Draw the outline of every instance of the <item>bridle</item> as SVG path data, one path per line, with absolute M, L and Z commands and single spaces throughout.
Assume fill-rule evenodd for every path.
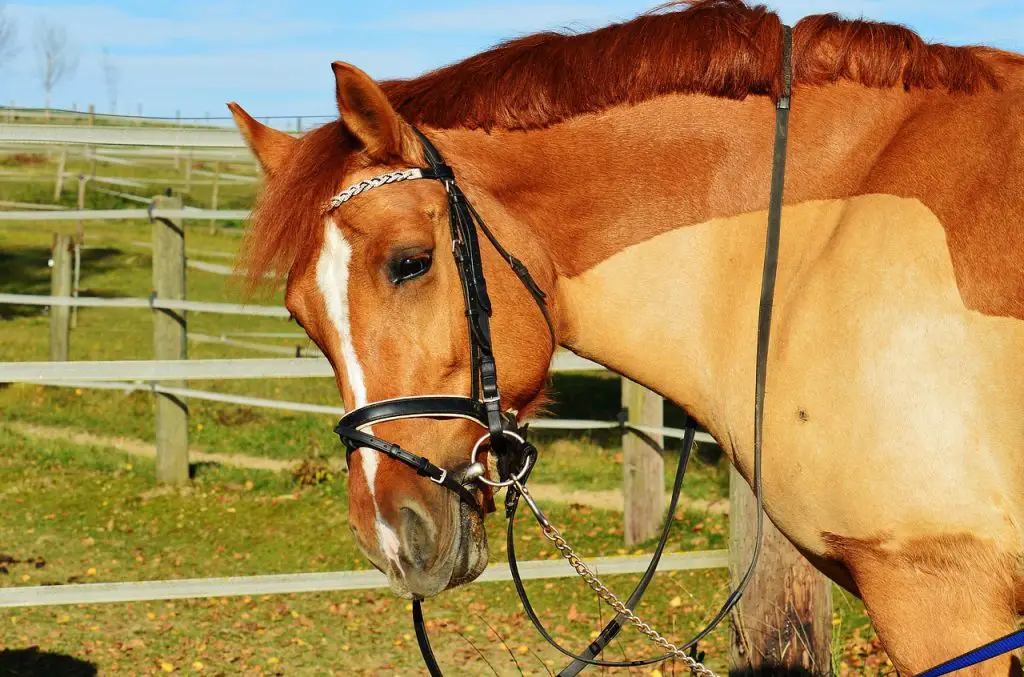
M 546 321 L 554 349 L 558 345 L 544 294 L 522 262 L 505 250 L 459 187 L 453 171 L 430 140 L 416 129 L 428 166 L 390 172 L 357 183 L 334 196 L 324 210 L 329 213 L 367 190 L 411 180 L 437 180 L 443 184 L 447 197 L 452 250 L 462 289 L 467 319 L 471 360 L 469 396 L 435 395 L 403 397 L 371 403 L 347 413 L 334 428 L 347 449 L 346 460 L 358 449 L 371 448 L 414 469 L 418 474 L 451 491 L 474 510 L 484 512 L 469 486 L 477 482 L 493 487 L 506 487 L 507 549 L 512 578 L 528 618 L 551 645 L 574 661 L 559 674 L 576 675 L 588 665 L 611 667 L 639 667 L 675 658 L 682 660 L 694 675 L 715 675 L 699 662 L 695 646 L 731 612 L 749 583 L 760 554 L 763 529 L 763 504 L 761 477 L 764 402 L 769 339 L 779 247 L 792 82 L 792 28 L 783 25 L 783 65 L 781 94 L 776 104 L 776 128 L 766 242 L 758 320 L 755 386 L 753 487 L 757 504 L 756 544 L 746 573 L 711 622 L 685 645 L 673 645 L 632 613 L 653 577 L 668 538 L 694 438 L 695 426 L 687 425 L 665 526 L 646 572 L 626 602 L 619 601 L 575 553 L 532 498 L 525 486 L 537 457 L 537 449 L 526 440 L 526 427 L 520 428 L 514 411 L 502 411 L 490 327 L 492 308 L 486 287 L 477 228 L 481 231 L 529 292 Z M 515 553 L 514 525 L 520 497 L 527 503 L 547 538 L 594 591 L 618 612 L 581 656 L 559 645 L 543 626 L 532 607 L 521 578 Z M 462 476 L 364 430 L 374 424 L 410 418 L 463 419 L 475 422 L 486 431 L 475 446 Z M 627 622 L 667 651 L 663 656 L 633 661 L 603 661 L 595 659 Z M 441 675 L 427 636 L 419 599 L 413 601 L 413 620 L 422 655 L 432 677 Z M 496 459 L 499 481 L 486 478 L 486 467 L 476 459 L 483 442 L 488 441 Z M 623 432 L 635 433 L 660 453 L 664 451 L 649 435 L 621 421 Z
M 544 293 L 533 279 L 526 266 L 503 247 L 458 186 L 453 171 L 430 140 L 414 128 L 429 166 L 394 172 L 369 179 L 346 189 L 333 198 L 328 205 L 328 213 L 366 190 L 403 181 L 427 179 L 440 181 L 446 190 L 453 254 L 462 288 L 469 335 L 471 365 L 469 396 L 437 395 L 403 397 L 371 403 L 347 413 L 334 428 L 347 449 L 347 461 L 360 447 L 373 449 L 407 465 L 421 475 L 455 493 L 475 510 L 483 511 L 466 484 L 479 480 L 492 486 L 505 486 L 514 471 L 524 477 L 536 456 L 536 449 L 525 440 L 525 431 L 519 428 L 515 412 L 500 409 L 501 396 L 491 337 L 490 320 L 492 308 L 484 275 L 477 227 L 483 233 L 521 281 L 536 303 L 548 327 L 553 349 L 557 344 Z M 498 471 L 505 479 L 497 484 L 484 479 L 485 467 L 473 460 L 463 477 L 457 479 L 452 471 L 438 467 L 428 460 L 363 430 L 374 424 L 409 418 L 464 419 L 475 422 L 487 431 L 475 447 L 473 457 L 485 438 L 498 459 Z

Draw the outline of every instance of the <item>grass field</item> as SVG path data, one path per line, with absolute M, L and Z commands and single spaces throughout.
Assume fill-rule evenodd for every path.
M 367 566 L 348 535 L 344 476 L 321 475 L 319 483 L 307 483 L 311 473 L 273 472 L 199 464 L 191 488 L 172 492 L 155 488 L 153 462 L 121 453 L 102 443 L 85 445 L 23 433 L 36 427 L 88 432 L 101 439 L 153 440 L 153 407 L 149 395 L 12 385 L 0 390 L 0 586 L 360 569 Z M 151 674 L 423 674 L 405 602 L 380 591 L 0 611 L 0 675 Z M 563 665 L 557 654 L 543 645 L 521 613 L 510 584 L 475 584 L 451 592 L 425 606 L 445 674 L 547 674 Z M 330 418 L 199 402 L 190 403 L 190 439 L 196 450 L 267 458 L 319 467 L 340 454 Z M 147 296 L 152 282 L 148 223 L 87 223 L 82 279 L 84 296 Z M 621 488 L 621 450 L 615 436 L 542 436 L 542 461 L 532 481 L 592 492 Z M 721 570 L 668 574 L 657 578 L 640 613 L 672 638 L 687 635 L 711 615 L 725 597 L 726 573 Z M 83 308 L 71 340 L 72 360 L 145 359 L 152 355 L 149 311 Z M 49 248 L 53 230 L 74 231 L 75 223 L 20 224 L 0 223 L 0 292 L 49 294 Z M 609 614 L 575 579 L 532 583 L 534 601 L 557 635 L 579 649 Z M 835 590 L 836 673 L 882 675 L 888 670 L 859 603 Z M 587 505 L 552 503 L 545 508 L 586 556 L 623 554 L 620 513 Z M 566 375 L 554 380 L 555 415 L 612 420 L 618 407 L 618 381 L 591 375 Z M 46 360 L 47 318 L 41 308 L 0 306 L 0 361 Z M 338 404 L 331 379 L 194 382 L 191 387 L 313 403 Z M 670 551 L 721 548 L 727 543 L 727 518 L 715 511 L 682 509 Z M 727 467 L 710 453 L 694 461 L 683 505 L 705 505 L 727 494 Z M 281 319 L 190 314 L 189 330 L 201 333 L 298 331 Z M 194 258 L 224 263 L 210 253 L 235 254 L 240 240 L 228 231 L 209 233 L 205 223 L 188 228 L 187 245 Z M 240 301 L 238 285 L 229 278 L 189 269 L 188 297 L 198 301 Z M 0 183 L 0 200 L 49 202 L 53 185 Z M 556 557 L 524 514 L 519 528 L 522 559 Z M 191 344 L 190 358 L 255 357 L 253 353 L 220 345 Z M 728 634 L 723 629 L 702 647 L 712 668 L 723 669 Z M 626 632 L 608 655 L 634 657 L 650 653 L 635 633 Z M 493 515 L 489 527 L 493 561 L 503 560 L 503 519 Z M 236 208 L 249 205 L 251 185 L 222 200 L 222 206 Z M 95 195 L 90 207 L 129 207 L 110 196 Z M 310 346 L 305 339 L 259 339 L 269 344 Z M 635 581 L 629 577 L 610 577 L 613 588 L 627 590 Z M 43 159 L 27 169 L 50 172 L 53 162 Z M 24 167 L 17 163 L 0 157 L 0 166 Z M 684 674 L 663 665 L 660 674 Z M 649 552 L 650 542 L 630 552 Z M 260 302 L 280 303 L 272 294 Z

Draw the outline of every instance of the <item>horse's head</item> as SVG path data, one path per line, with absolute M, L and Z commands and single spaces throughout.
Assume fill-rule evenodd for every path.
M 332 210 L 325 209 L 332 196 L 348 186 L 386 172 L 424 166 L 423 150 L 411 126 L 394 110 L 383 90 L 363 72 L 346 64 L 334 63 L 340 119 L 297 138 L 262 125 L 232 103 L 235 120 L 267 174 L 247 240 L 245 260 L 250 276 L 260 277 L 269 266 L 287 273 L 286 306 L 331 363 L 346 410 L 397 397 L 434 394 L 469 395 L 471 379 L 470 348 L 462 287 L 453 257 L 445 188 L 437 181 L 412 181 L 379 187 Z M 360 448 L 351 454 L 348 480 L 350 526 L 359 546 L 375 566 L 387 573 L 393 590 L 399 595 L 425 597 L 475 578 L 486 566 L 488 551 L 482 516 L 454 493 L 418 475 L 407 466 L 371 449 Z M 493 306 L 492 327 L 502 395 L 501 406 L 525 414 L 541 399 L 552 348 L 547 328 L 527 292 L 489 244 L 482 245 L 484 269 Z M 484 431 L 472 421 L 416 418 L 373 425 L 373 434 L 423 456 L 458 477 L 469 465 L 470 451 Z M 472 184 L 472 157 L 449 158 L 472 199 L 510 250 L 527 263 L 541 287 L 553 289 L 554 271 L 525 228 L 518 227 L 493 198 Z

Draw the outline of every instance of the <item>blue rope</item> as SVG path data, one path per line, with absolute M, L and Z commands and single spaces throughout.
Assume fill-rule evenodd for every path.
M 962 655 L 919 674 L 917 677 L 936 677 L 969 667 L 1015 650 L 1024 646 L 1024 630 L 1020 630 Z

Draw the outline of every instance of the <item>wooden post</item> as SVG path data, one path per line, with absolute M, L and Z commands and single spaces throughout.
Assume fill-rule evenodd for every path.
M 763 545 L 759 563 L 742 599 L 732 616 L 730 652 L 730 675 L 812 675 L 825 677 L 831 675 L 832 603 L 830 582 L 812 566 L 765 516 Z M 731 583 L 734 588 L 746 572 L 755 543 L 756 531 L 756 501 L 750 486 L 733 467 L 730 478 L 730 545 L 729 550 Z
M 634 434 L 623 435 L 624 477 L 624 534 L 626 546 L 632 545 L 651 538 L 657 534 L 662 521 L 665 503 L 664 494 L 664 462 L 661 456 Z M 621 402 L 624 409 L 628 410 L 628 422 L 661 427 L 663 423 L 663 398 L 637 384 L 622 378 Z M 658 443 L 662 443 L 662 435 L 651 435 Z
M 91 178 L 96 176 L 97 157 L 96 154 L 96 146 L 89 146 L 88 148 L 90 163 L 90 169 L 89 174 Z M 95 125 L 95 104 L 89 104 L 88 109 L 87 126 L 91 127 Z
M 174 152 L 174 169 L 179 171 L 180 165 L 180 147 L 175 147 Z M 176 111 L 176 124 L 180 129 L 181 125 L 181 113 L 180 109 Z
M 72 238 L 69 234 L 54 233 L 51 265 L 51 296 L 67 297 L 71 295 L 72 270 Z M 50 306 L 49 311 L 50 334 L 49 347 L 49 361 L 67 361 L 69 357 L 70 319 L 70 308 L 66 306 Z
M 84 210 L 87 184 L 90 177 L 84 174 L 78 174 L 78 183 L 77 206 L 78 210 Z M 84 239 L 84 220 L 80 219 L 77 222 L 76 237 L 79 243 L 82 243 Z
M 186 484 L 189 478 L 188 447 L 188 411 L 184 402 L 173 396 L 156 394 L 156 411 L 157 481 L 166 484 Z M 184 239 L 184 226 L 169 219 L 157 218 L 153 225 L 153 286 L 156 297 L 163 300 L 184 299 L 186 294 L 186 273 Z M 181 311 L 154 310 L 154 358 L 158 360 L 187 360 L 186 312 Z M 153 201 L 155 209 L 182 209 L 181 197 L 156 196 Z M 183 387 L 185 382 L 165 382 L 161 385 Z
M 67 148 L 63 148 L 59 157 L 54 193 L 54 201 L 55 203 L 60 201 L 63 189 L 66 166 L 68 152 Z
M 82 243 L 80 239 L 76 238 L 72 245 L 73 257 L 73 272 L 71 292 L 71 296 L 76 299 L 79 297 L 81 273 L 81 259 Z M 77 329 L 78 308 L 76 305 L 71 308 L 70 323 L 70 329 Z
M 218 161 L 214 163 L 214 175 L 212 188 L 211 205 L 211 209 L 215 211 L 218 209 L 219 197 L 219 184 L 220 162 Z M 214 234 L 216 230 L 217 219 L 210 219 L 209 224 L 209 230 L 210 234 Z
M 192 150 L 189 150 L 187 156 L 185 171 L 185 184 L 184 193 L 191 193 L 191 179 L 193 164 L 193 154 Z

